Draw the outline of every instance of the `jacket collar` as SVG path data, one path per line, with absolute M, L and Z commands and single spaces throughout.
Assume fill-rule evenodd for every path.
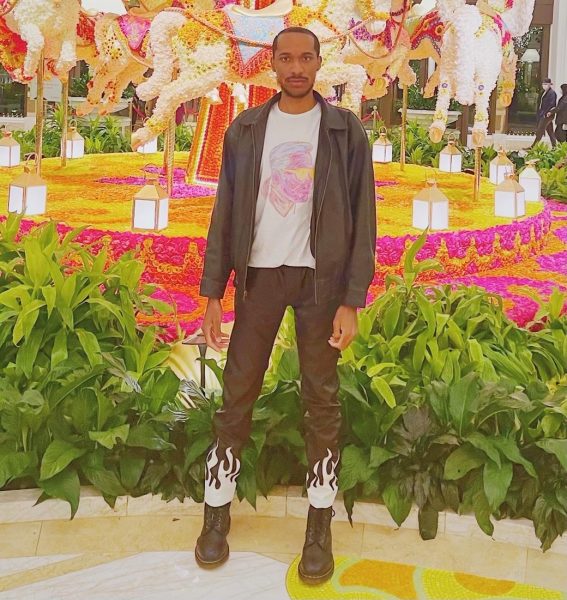
M 347 129 L 346 121 L 341 117 L 340 110 L 333 106 L 328 104 L 322 96 L 317 92 L 313 91 L 315 97 L 321 107 L 321 126 L 330 129 Z M 261 122 L 266 122 L 270 111 L 274 104 L 280 100 L 281 96 L 280 91 L 262 106 L 246 112 L 242 117 L 240 123 L 243 125 L 255 125 Z

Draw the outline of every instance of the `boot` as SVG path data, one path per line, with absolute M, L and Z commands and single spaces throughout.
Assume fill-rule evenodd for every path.
M 331 520 L 334 515 L 333 507 L 317 509 L 310 505 L 306 531 L 306 537 L 301 560 L 298 568 L 300 579 L 306 584 L 317 584 L 324 583 L 332 576 L 334 569 L 334 562 L 332 552 Z
M 198 565 L 204 568 L 214 568 L 224 563 L 229 558 L 229 547 L 226 539 L 230 529 L 230 502 L 220 507 L 212 507 L 205 503 L 204 518 L 204 522 L 202 530 L 195 547 L 195 555 Z

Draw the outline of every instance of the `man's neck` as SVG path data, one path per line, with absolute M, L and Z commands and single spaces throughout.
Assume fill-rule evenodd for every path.
M 279 108 L 282 112 L 292 114 L 299 114 L 307 112 L 312 109 L 317 104 L 317 100 L 312 92 L 301 98 L 297 98 L 287 95 L 282 91 L 281 97 L 278 103 Z

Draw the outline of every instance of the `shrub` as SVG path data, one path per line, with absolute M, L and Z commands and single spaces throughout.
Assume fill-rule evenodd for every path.
M 116 496 L 147 487 L 155 469 L 152 463 L 161 451 L 170 448 L 168 420 L 162 412 L 175 395 L 179 386 L 178 379 L 165 364 L 170 348 L 162 342 L 155 327 L 139 328 L 135 315 L 168 308 L 150 299 L 153 288 L 139 284 L 143 265 L 127 253 L 110 265 L 103 249 L 96 255 L 73 241 L 81 230 L 70 231 L 62 240 L 52 222 L 25 234 L 19 231 L 20 221 L 11 215 L 0 227 L 0 457 L 0 487 L 39 486 L 43 491 L 42 497 L 62 498 L 70 503 L 73 516 L 78 507 L 80 482 L 96 485 L 111 505 Z

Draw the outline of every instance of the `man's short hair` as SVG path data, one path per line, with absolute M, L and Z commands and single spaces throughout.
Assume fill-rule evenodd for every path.
M 313 38 L 315 51 L 317 56 L 321 55 L 320 54 L 320 42 L 316 34 L 312 31 L 304 27 L 294 26 L 285 29 L 279 32 L 275 37 L 272 44 L 272 53 L 274 56 L 277 49 L 277 45 L 279 37 L 287 33 L 300 33 L 304 34 L 309 35 Z

